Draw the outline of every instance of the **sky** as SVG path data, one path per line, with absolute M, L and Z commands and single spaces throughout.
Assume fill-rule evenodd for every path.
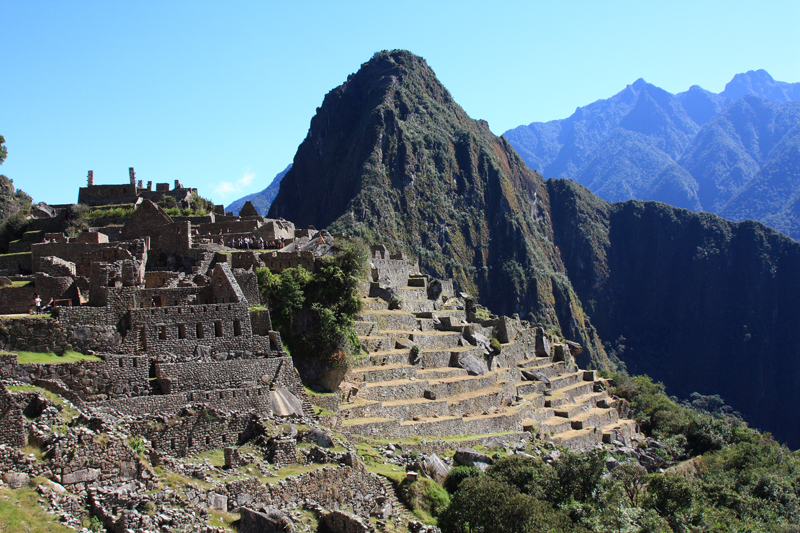
M 9 156 L 0 170 L 37 202 L 74 203 L 90 169 L 97 184 L 120 184 L 128 182 L 128 167 L 135 167 L 137 179 L 196 187 L 201 196 L 226 205 L 244 195 L 264 189 L 291 161 L 326 93 L 342 83 L 377 51 L 404 48 L 425 58 L 450 93 L 472 118 L 486 120 L 496 135 L 522 124 L 565 118 L 578 107 L 613 95 L 640 77 L 674 94 L 695 85 L 719 93 L 736 73 L 765 68 L 777 81 L 800 82 L 800 0 L 627 2 L 439 1 L 212 2 L 196 1 L 77 2 L 0 0 L 0 135 L 4 135 Z

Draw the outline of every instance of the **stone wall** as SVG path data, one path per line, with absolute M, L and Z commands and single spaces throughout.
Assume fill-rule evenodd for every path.
M 27 313 L 35 308 L 34 300 L 37 289 L 33 283 L 19 287 L 8 286 L 0 287 L 0 314 L 18 314 Z
M 353 466 L 326 467 L 295 477 L 290 477 L 275 484 L 265 485 L 256 478 L 240 481 L 226 483 L 224 493 L 228 500 L 229 511 L 241 506 L 263 503 L 280 509 L 291 508 L 302 505 L 305 500 L 312 500 L 327 508 L 349 510 L 354 514 L 369 519 L 371 511 L 390 500 L 387 489 L 377 476 L 369 471 L 356 459 L 351 461 Z
M 284 253 L 276 251 L 260 253 L 258 256 L 268 269 L 274 273 L 279 273 L 289 268 L 294 268 L 301 266 L 307 270 L 313 272 L 315 268 L 315 258 L 311 252 L 300 252 Z
M 68 391 L 68 396 L 89 402 L 106 400 L 114 398 L 142 396 L 150 393 L 148 360 L 146 358 L 109 354 L 104 356 L 105 360 L 47 364 L 12 364 L 16 361 L 0 360 L 0 378 L 11 378 L 30 383 L 39 384 L 44 387 L 59 392 Z
M 257 277 L 254 271 L 250 270 L 238 270 L 234 270 L 234 277 L 239 286 L 240 287 L 249 306 L 257 305 L 261 305 L 261 296 L 258 285 Z
M 78 203 L 93 206 L 98 206 L 120 204 L 134 204 L 138 199 L 136 186 L 131 184 L 115 185 L 95 185 L 79 188 Z
M 49 256 L 39 259 L 39 272 L 53 276 L 66 276 L 75 277 L 77 274 L 76 267 L 74 263 L 52 256 Z M 64 243 L 67 241 L 59 240 L 58 243 Z
M 12 276 L 24 273 L 32 273 L 32 256 L 31 252 L 26 252 L 24 253 L 18 253 L 4 254 L 0 255 L 0 275 Z
M 10 392 L 0 382 L 0 445 L 8 445 L 18 447 L 24 446 L 26 441 L 23 414 L 21 409 L 14 400 Z
M 91 276 L 93 272 L 92 267 L 93 263 L 100 262 L 112 263 L 119 260 L 134 259 L 142 263 L 146 262 L 147 256 L 144 241 L 140 240 L 134 240 L 110 243 L 78 243 L 74 242 L 64 243 L 57 242 L 34 244 L 31 248 L 31 265 L 36 272 L 41 271 L 43 265 L 47 265 L 51 260 L 46 258 L 52 256 L 74 264 L 78 276 Z
M 231 411 L 265 413 L 269 413 L 271 409 L 271 403 L 268 386 L 264 385 L 248 389 L 223 389 L 212 391 L 189 391 L 166 395 L 156 395 L 122 398 L 95 403 L 96 407 L 113 409 L 132 416 L 157 415 L 165 413 L 176 413 L 189 404 L 202 404 L 221 411 Z
M 301 398 L 305 396 L 302 386 L 294 371 L 291 357 L 277 357 L 271 358 L 232 360 L 199 364 L 194 362 L 182 363 L 155 363 L 156 378 L 162 390 L 166 394 L 186 391 L 251 388 L 261 384 L 268 384 L 274 381 L 288 389 L 297 396 Z
M 66 350 L 73 349 L 85 353 L 90 350 L 96 352 L 114 351 L 120 345 L 121 337 L 112 326 L 98 325 L 76 326 L 48 318 L 21 317 L 17 318 L 0 319 L 0 349 L 7 351 L 21 351 L 52 352 L 59 354 Z
M 176 456 L 185 456 L 210 450 L 243 444 L 248 434 L 252 433 L 253 417 L 246 413 L 225 413 L 204 406 L 185 410 L 179 415 L 161 421 L 147 420 L 137 421 L 130 424 L 130 433 L 140 435 L 151 441 L 154 450 Z
M 208 347 L 213 353 L 248 352 L 255 354 L 263 354 L 270 351 L 269 338 L 253 337 L 248 307 L 246 303 L 223 303 L 217 304 L 140 308 L 130 310 L 129 330 L 126 336 L 124 349 L 127 353 L 144 352 L 159 354 L 169 353 L 180 358 L 188 358 L 193 356 L 198 345 Z

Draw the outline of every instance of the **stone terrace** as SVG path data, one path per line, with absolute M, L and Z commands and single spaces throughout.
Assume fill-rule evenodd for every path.
M 445 437 L 526 431 L 531 431 L 540 437 L 570 448 L 587 448 L 601 441 L 627 440 L 637 429 L 634 421 L 620 419 L 615 402 L 607 395 L 605 382 L 592 371 L 579 370 L 573 361 L 579 346 L 554 342 L 541 327 L 527 329 L 520 321 L 506 318 L 476 321 L 473 312 L 468 313 L 462 299 L 452 298 L 452 286 L 419 275 L 397 276 L 407 262 L 399 258 L 390 278 L 403 284 L 392 288 L 373 280 L 357 324 L 362 351 L 367 353 L 357 367 L 350 369 L 345 379 L 352 384 L 340 408 L 344 430 L 353 434 L 376 438 Z M 392 267 L 390 260 L 382 259 L 379 266 L 373 261 L 373 279 L 380 279 L 383 265 Z M 492 336 L 503 341 L 498 355 L 486 346 Z

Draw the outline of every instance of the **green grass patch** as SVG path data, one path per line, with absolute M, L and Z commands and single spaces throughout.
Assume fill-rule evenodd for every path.
M 21 281 L 12 281 L 12 287 L 22 287 L 29 286 L 34 284 L 34 280 L 23 280 Z
M 220 527 L 232 531 L 236 531 L 233 525 L 233 523 L 241 518 L 241 515 L 237 513 L 229 513 L 209 508 L 209 525 L 213 527 Z
M 315 415 L 318 416 L 336 415 L 338 413 L 336 413 L 325 408 L 315 405 L 313 406 Z
M 45 512 L 38 502 L 39 496 L 33 489 L 28 487 L 14 490 L 6 489 L 0 489 L 0 531 L 15 532 L 46 533 L 69 533 L 74 531 L 59 523 L 56 517 Z
M 43 353 L 37 352 L 17 351 L 19 364 L 55 364 L 82 361 L 101 361 L 102 359 L 96 356 L 83 354 L 70 350 L 60 356 L 52 352 Z
M 211 465 L 218 467 L 224 467 L 225 463 L 224 457 L 224 453 L 223 449 L 213 449 L 191 456 L 191 460 L 199 462 L 208 459 Z
M 15 256 L 21 257 L 24 256 L 30 256 L 31 252 L 29 251 L 25 251 L 27 252 L 18 252 L 14 253 L 0 254 L 0 258 L 7 258 Z

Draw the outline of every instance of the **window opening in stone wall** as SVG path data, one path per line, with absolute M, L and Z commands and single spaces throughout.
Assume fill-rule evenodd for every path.
M 178 338 L 181 339 L 185 339 L 186 337 L 186 329 L 185 324 L 179 324 L 178 327 Z
M 135 358 L 133 358 L 132 361 L 132 365 L 134 368 L 138 368 L 138 360 Z
M 228 305 L 228 310 L 232 310 L 232 306 L 230 305 Z
M 218 311 L 219 311 L 219 306 L 217 306 L 219 305 L 215 306 L 215 310 Z
M 208 436 L 206 436 L 205 440 L 205 444 L 208 445 L 210 445 L 210 437 Z
M 196 326 L 196 335 L 198 339 L 203 339 L 204 337 L 204 331 L 203 324 L 198 323 Z
M 238 319 L 233 322 L 234 332 L 234 336 L 240 336 L 241 334 L 241 323 Z
M 193 446 L 193 442 L 192 437 L 188 437 L 187 440 L 187 448 L 191 448 Z
M 175 449 L 176 447 L 176 443 L 175 439 L 171 439 L 171 449 Z
M 179 307 L 178 310 L 178 314 L 182 314 L 182 308 Z
M 216 321 L 215 324 L 215 336 L 218 337 L 223 337 L 222 321 Z
M 119 366 L 120 368 L 124 368 L 124 359 L 120 358 L 119 361 Z
M 227 443 L 227 435 L 225 434 L 224 433 L 221 437 L 222 442 L 223 444 Z
M 166 340 L 167 337 L 166 332 L 166 327 L 165 325 L 161 325 L 160 327 L 159 325 L 159 339 L 164 340 Z

